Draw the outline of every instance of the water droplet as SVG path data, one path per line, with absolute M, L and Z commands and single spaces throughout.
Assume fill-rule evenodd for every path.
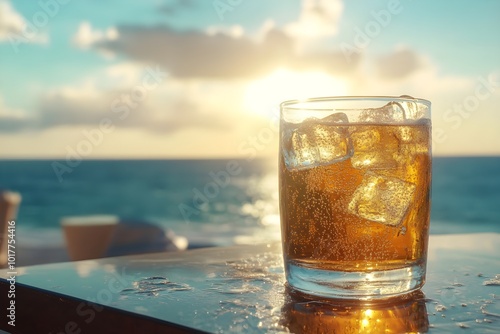
M 193 288 L 186 284 L 182 283 L 177 283 L 169 281 L 167 278 L 160 276 L 154 276 L 152 277 L 147 277 L 133 283 L 133 288 L 127 288 L 122 290 L 121 293 L 123 295 L 140 294 L 141 295 L 158 296 L 160 292 L 165 292 L 167 293 L 181 291 L 189 291 Z
M 441 304 L 435 306 L 435 310 L 438 312 L 442 312 L 446 310 L 447 309 L 446 306 L 445 306 Z

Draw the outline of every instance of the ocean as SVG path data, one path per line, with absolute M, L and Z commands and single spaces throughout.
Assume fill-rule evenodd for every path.
M 60 226 L 61 217 L 72 216 L 106 214 L 117 215 L 123 219 L 147 221 L 186 237 L 194 244 L 229 245 L 272 241 L 279 239 L 278 196 L 278 182 L 276 164 L 263 160 L 90 160 L 69 166 L 66 161 L 42 160 L 0 160 L 0 188 L 21 192 L 22 200 L 16 223 L 17 242 L 29 247 L 60 246 L 64 244 Z M 431 234 L 442 234 L 486 232 L 500 232 L 500 157 L 449 158 L 435 157 L 433 163 Z

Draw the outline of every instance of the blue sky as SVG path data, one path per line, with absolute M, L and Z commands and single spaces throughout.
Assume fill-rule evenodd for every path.
M 203 1 L 199 0 L 97 1 L 60 0 L 24 1 L 0 0 L 0 157 L 65 157 L 88 137 L 83 134 L 98 130 L 101 119 L 111 117 L 114 128 L 86 153 L 85 158 L 204 157 L 242 156 L 242 145 L 269 125 L 279 99 L 324 95 L 413 95 L 433 101 L 434 152 L 439 155 L 465 155 L 500 154 L 500 118 L 498 110 L 500 99 L 500 1 L 383 1 L 297 0 L 291 1 L 237 0 Z M 124 120 L 113 118 L 113 101 L 131 93 L 144 79 L 153 67 L 168 74 Z M 257 150 L 259 155 L 275 156 L 277 136 Z M 32 23 L 38 30 L 16 48 L 13 41 L 27 35 L 26 25 Z M 360 31 L 368 36 L 363 45 L 358 44 Z M 346 46 L 356 48 L 356 52 L 350 56 L 345 53 Z M 46 4 L 50 10 L 44 10 L 40 3 Z M 213 3 L 221 5 L 218 12 Z

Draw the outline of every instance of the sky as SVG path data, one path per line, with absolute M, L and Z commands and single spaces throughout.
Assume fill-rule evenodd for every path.
M 500 0 L 469 1 L 396 0 L 372 1 L 312 0 L 151 0 L 139 1 L 99 0 L 51 0 L 29 1 L 0 0 L 0 158 L 47 158 L 70 159 L 135 158 L 180 158 L 277 157 L 278 129 L 278 103 L 288 99 L 323 96 L 357 95 L 412 96 L 432 101 L 433 149 L 434 155 L 500 155 Z

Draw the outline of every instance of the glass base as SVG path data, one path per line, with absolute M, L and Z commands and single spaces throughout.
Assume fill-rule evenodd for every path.
M 287 280 L 290 287 L 303 293 L 318 296 L 332 298 L 367 300 L 387 298 L 404 294 L 419 289 L 425 283 L 425 263 L 414 264 L 404 268 L 388 270 L 367 272 L 345 272 L 316 269 L 305 267 L 290 261 L 286 264 L 286 270 Z

